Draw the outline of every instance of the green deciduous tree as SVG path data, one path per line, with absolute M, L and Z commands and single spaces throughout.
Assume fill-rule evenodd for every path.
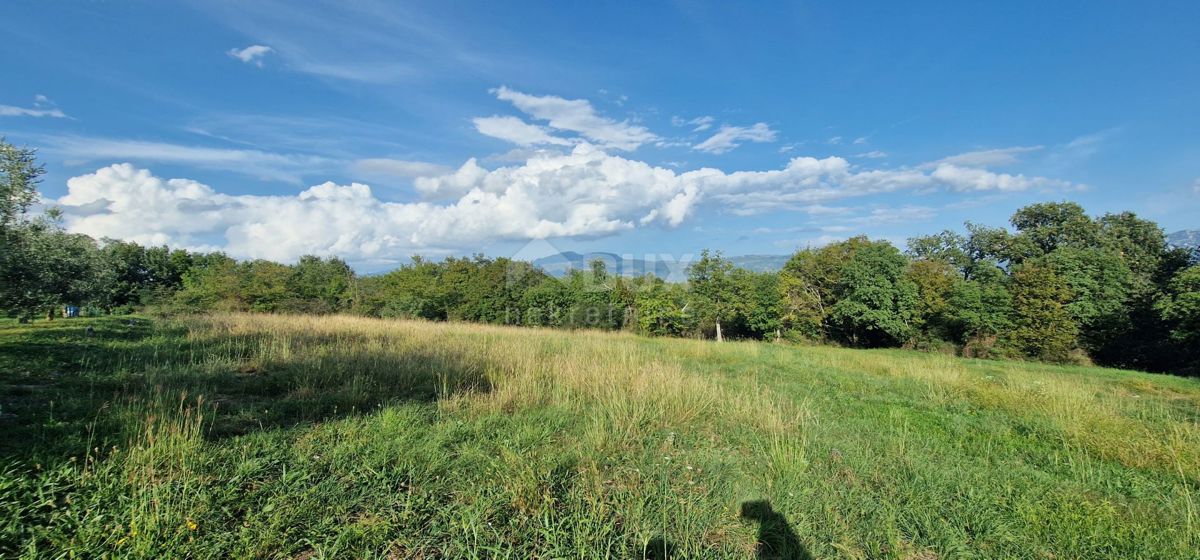
M 830 311 L 828 321 L 831 328 L 842 340 L 857 346 L 883 346 L 903 343 L 913 335 L 913 322 L 919 298 L 917 286 L 905 274 L 907 262 L 899 250 L 886 241 L 869 242 L 857 250 L 846 264 L 834 289 L 836 300 Z
M 52 209 L 45 216 L 30 220 L 26 214 L 39 197 L 37 188 L 45 169 L 36 161 L 36 150 L 17 147 L 0 138 L 0 310 L 25 316 L 44 313 L 53 318 L 55 308 L 63 304 L 80 305 L 88 301 L 97 287 L 97 272 L 98 268 L 96 244 L 90 237 L 65 233 L 59 222 L 60 214 Z
M 196 255 L 193 265 L 182 277 L 182 288 L 176 295 L 176 301 L 183 309 L 191 311 L 216 310 L 232 311 L 244 309 L 244 301 L 239 294 L 241 286 L 237 261 L 221 253 Z
M 963 344 L 963 354 L 973 357 L 990 357 L 997 354 L 997 343 L 1001 334 L 1007 331 L 1012 325 L 1012 299 L 1006 284 L 1007 279 L 999 269 L 995 269 L 995 275 L 963 281 L 955 286 L 948 299 L 947 323 L 952 341 Z
M 37 185 L 45 169 L 37 164 L 35 150 L 15 147 L 0 136 L 0 311 L 19 312 L 34 298 L 29 292 L 35 288 L 23 284 L 35 277 L 33 255 L 29 253 L 30 240 L 26 238 L 31 232 L 25 219 L 25 213 L 38 198 Z
M 782 336 L 784 310 L 784 301 L 778 273 L 758 273 L 739 268 L 733 271 L 732 276 L 734 284 L 737 322 L 744 333 L 752 337 L 776 339 Z
M 588 271 L 570 270 L 563 281 L 568 297 L 569 302 L 564 319 L 565 326 L 576 328 L 614 329 L 619 327 L 623 318 L 623 311 L 619 311 L 612 299 L 614 280 L 609 274 L 605 262 L 601 259 L 594 259 L 589 264 Z
M 37 162 L 35 149 L 21 148 L 6 142 L 4 137 L 0 137 L 0 234 L 22 221 L 27 211 L 39 198 L 37 188 L 44 173 L 44 167 Z
M 636 293 L 637 320 L 639 332 L 657 336 L 682 336 L 689 332 L 693 325 L 692 319 L 685 309 L 688 305 L 689 294 L 680 284 L 668 284 L 660 279 L 651 277 Z
M 237 266 L 240 283 L 237 293 L 241 309 L 258 312 L 268 312 L 291 311 L 289 304 L 293 297 L 289 289 L 289 283 L 292 273 L 291 268 L 282 264 L 265 260 L 255 260 L 239 263 Z
M 292 266 L 286 285 L 293 302 L 289 306 L 289 311 L 315 313 L 331 313 L 348 307 L 351 297 L 351 289 L 354 277 L 354 272 L 345 261 L 335 257 L 325 259 L 315 256 L 307 255 L 301 257 L 296 265 Z
M 1171 350 L 1174 360 L 1166 365 L 1178 373 L 1200 375 L 1200 263 L 1178 272 L 1169 283 L 1164 293 L 1156 304 L 1155 309 L 1159 312 L 1173 344 Z
M 1132 212 L 1107 213 L 1098 220 L 1100 232 L 1100 245 L 1118 255 L 1142 285 L 1151 283 L 1169 250 L 1163 230 L 1154 222 L 1142 219 Z M 1146 288 L 1139 286 L 1138 290 Z
M 952 267 L 965 277 L 969 277 L 969 272 L 973 261 L 971 256 L 968 252 L 968 239 L 960 234 L 949 230 L 945 230 L 937 234 L 915 237 L 908 239 L 906 252 L 916 260 L 940 262 Z
M 521 299 L 521 323 L 528 326 L 565 327 L 566 316 L 572 305 L 571 295 L 567 286 L 558 279 L 547 276 L 525 290 Z
M 1072 202 L 1052 202 L 1032 204 L 1021 208 L 1011 217 L 1010 222 L 1024 237 L 1032 251 L 1022 250 L 1017 252 L 1015 262 L 1049 253 L 1060 247 L 1073 247 L 1080 248 L 1095 247 L 1100 244 L 1101 234 L 1101 227 L 1088 216 L 1081 206 Z
M 1013 327 L 1006 334 L 1006 338 L 1017 349 L 1026 356 L 1047 361 L 1062 362 L 1068 361 L 1071 353 L 1076 347 L 1078 328 L 1068 308 L 1073 296 L 1069 284 L 1050 268 L 1039 266 L 1022 266 L 1012 275 Z
M 716 340 L 723 340 L 722 324 L 732 319 L 736 312 L 735 292 L 732 274 L 734 268 L 731 262 L 724 258 L 721 253 L 703 250 L 700 258 L 688 268 L 688 288 L 690 293 L 689 306 L 702 328 L 713 326 Z
M 1179 272 L 1170 282 L 1166 292 L 1156 306 L 1165 321 L 1169 322 L 1171 337 L 1178 342 L 1200 347 L 1200 265 L 1194 265 Z
M 964 282 L 958 268 L 945 261 L 939 260 L 919 259 L 910 263 L 906 272 L 907 276 L 917 288 L 918 299 L 913 318 L 914 328 L 930 337 L 945 340 L 951 340 L 953 335 L 950 322 L 951 306 L 951 297 L 958 285 Z
M 145 249 L 138 244 L 118 240 L 106 239 L 99 252 L 100 268 L 95 303 L 106 310 L 122 309 L 126 311 L 142 302 L 143 296 L 147 295 L 152 283 L 152 274 Z
M 446 290 L 440 277 L 441 266 L 414 255 L 412 262 L 382 275 L 363 278 L 356 282 L 357 294 L 354 298 L 354 310 L 359 313 L 373 316 L 417 319 L 442 320 L 447 318 L 447 303 Z
M 53 219 L 41 218 L 17 225 L 6 249 L 10 252 L 5 260 L 3 273 L 0 280 L 3 284 L 3 306 L 6 311 L 28 317 L 43 314 L 52 319 L 60 305 L 80 306 L 87 302 L 96 288 L 96 272 L 98 264 L 98 252 L 94 240 L 84 235 L 65 233 Z
M 819 249 L 804 249 L 793 255 L 781 271 L 779 280 L 785 313 L 783 320 L 786 328 L 803 337 L 818 340 L 827 337 L 826 322 L 837 299 L 837 288 L 845 266 L 857 251 L 871 243 L 865 236 L 858 236 L 845 241 L 828 245 Z
M 1057 276 L 1065 281 L 1072 295 L 1066 307 L 1073 321 L 1080 328 L 1080 343 L 1087 352 L 1094 352 L 1113 342 L 1129 322 L 1128 298 L 1133 275 L 1128 266 L 1117 253 L 1101 247 L 1086 247 L 1062 246 L 1032 261 L 1053 271 Z

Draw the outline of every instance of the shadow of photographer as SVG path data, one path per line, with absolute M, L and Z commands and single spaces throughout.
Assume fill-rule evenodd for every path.
M 803 545 L 784 515 L 774 510 L 769 501 L 762 500 L 742 502 L 740 512 L 740 519 L 758 523 L 758 531 L 754 558 L 761 560 L 812 560 L 813 557 Z M 641 551 L 641 560 L 658 560 L 679 559 L 688 557 L 662 535 L 650 540 Z
M 812 556 L 800 541 L 788 522 L 785 516 L 773 509 L 769 501 L 758 500 L 741 503 L 741 519 L 755 521 L 759 525 L 756 548 L 756 558 L 764 560 L 812 560 Z

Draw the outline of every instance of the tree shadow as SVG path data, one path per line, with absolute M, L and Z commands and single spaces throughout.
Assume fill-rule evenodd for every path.
M 148 321 L 123 318 L 66 319 L 27 325 L 0 325 L 0 460 L 52 463 L 97 447 L 122 446 L 145 429 L 146 418 L 177 412 L 184 406 L 197 407 L 204 415 L 205 437 L 215 439 L 369 413 L 388 405 L 407 402 L 428 403 L 463 391 L 490 392 L 486 364 L 447 349 L 360 343 L 353 332 L 332 339 L 327 335 L 290 333 L 283 344 L 266 333 L 233 336 L 189 334 L 184 328 L 156 327 Z
M 773 509 L 769 501 L 759 500 L 741 503 L 741 519 L 758 522 L 759 526 L 756 549 L 756 558 L 766 560 L 812 560 L 812 556 L 800 541 L 788 522 L 785 516 Z

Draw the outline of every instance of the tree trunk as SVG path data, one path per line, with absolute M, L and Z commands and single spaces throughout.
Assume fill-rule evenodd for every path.
M 716 321 L 716 339 L 719 343 L 723 341 L 722 330 L 720 321 Z

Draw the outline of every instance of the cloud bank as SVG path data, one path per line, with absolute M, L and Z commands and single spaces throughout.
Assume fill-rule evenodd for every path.
M 730 172 L 708 167 L 681 173 L 609 152 L 584 141 L 565 153 L 537 152 L 522 164 L 486 169 L 474 157 L 450 172 L 427 164 L 397 160 L 363 160 L 357 165 L 381 173 L 412 177 L 422 200 L 406 202 L 381 201 L 366 184 L 318 184 L 293 195 L 231 195 L 191 179 L 165 179 L 130 164 L 115 164 L 68 180 L 68 193 L 55 202 L 63 208 L 68 229 L 88 235 L 203 249 L 222 249 L 236 257 L 292 261 L 304 254 L 338 255 L 352 262 L 397 262 L 414 253 L 462 250 L 493 241 L 602 236 L 644 227 L 679 227 L 706 204 L 739 216 L 778 211 L 804 211 L 837 201 L 902 190 L 943 189 L 954 191 L 1014 191 L 1038 188 L 1071 188 L 1077 185 L 1061 180 L 996 173 L 985 169 L 941 163 L 932 168 L 862 169 L 839 157 L 795 157 L 780 169 Z

